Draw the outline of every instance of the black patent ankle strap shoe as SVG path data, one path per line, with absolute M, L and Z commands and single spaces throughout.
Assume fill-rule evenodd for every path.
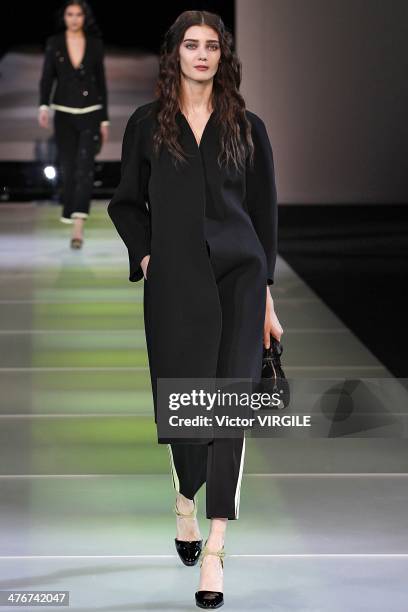
M 175 538 L 175 544 L 177 552 L 184 565 L 189 566 L 193 566 L 197 564 L 202 550 L 202 539 L 200 540 L 185 541 Z M 197 502 L 195 497 L 194 500 L 194 509 L 189 513 L 183 513 L 179 511 L 175 503 L 174 510 L 177 516 L 195 518 L 197 514 Z
M 221 607 L 224 603 L 223 592 L 207 590 L 198 590 L 195 594 L 196 605 L 201 608 L 210 609 L 215 609 Z M 206 555 L 211 555 L 218 556 L 220 560 L 222 568 L 224 567 L 224 559 L 226 555 L 224 547 L 217 551 L 212 551 L 207 548 L 207 539 L 204 548 L 201 554 L 201 561 L 200 566 L 201 566 Z
M 194 541 L 181 541 L 175 538 L 175 544 L 177 552 L 179 556 L 183 563 L 187 566 L 192 566 L 196 565 L 199 559 L 202 548 L 202 540 Z
M 215 609 L 221 607 L 224 603 L 223 592 L 202 590 L 195 593 L 196 605 L 201 608 L 208 609 Z

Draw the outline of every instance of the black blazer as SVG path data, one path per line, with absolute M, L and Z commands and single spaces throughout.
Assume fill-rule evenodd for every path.
M 69 57 L 65 36 L 65 31 L 49 36 L 46 42 L 45 54 L 40 84 L 40 106 L 44 105 L 57 104 L 77 108 L 82 108 L 99 104 L 103 107 L 100 109 L 101 121 L 108 121 L 107 100 L 107 93 L 104 64 L 104 54 L 102 40 L 86 33 L 86 45 L 83 60 L 77 69 L 73 66 Z M 57 84 L 54 92 L 52 90 L 55 80 Z

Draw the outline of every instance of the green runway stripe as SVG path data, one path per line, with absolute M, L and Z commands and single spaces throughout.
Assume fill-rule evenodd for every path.
M 144 330 L 143 305 L 139 302 L 125 302 L 109 303 L 96 300 L 92 302 L 33 304 L 35 311 L 35 328 L 42 329 L 83 329 L 87 330 L 102 329 L 112 330 L 119 329 Z
M 151 396 L 151 390 L 150 381 L 146 381 L 145 385 L 145 389 L 138 391 L 121 391 L 108 389 L 103 391 L 97 390 L 87 392 L 76 389 L 62 393 L 58 391 L 56 392 L 40 392 L 35 395 L 33 403 L 33 412 L 41 414 L 70 414 L 93 413 L 98 414 L 119 412 L 134 415 L 140 412 L 148 412 L 153 414 L 153 404 Z
M 156 429 L 153 417 L 96 419 L 92 418 L 87 419 L 47 420 L 33 421 L 31 426 L 32 464 L 32 472 L 38 473 L 76 473 L 164 473 L 167 467 L 163 453 L 157 452 Z
M 110 392 L 114 393 L 118 391 L 134 391 L 146 388 L 150 383 L 149 373 L 139 371 L 85 372 L 78 371 L 74 373 L 70 372 L 35 372 L 32 376 L 32 389 L 34 393 L 39 393 L 49 391 L 55 391 L 61 395 L 65 392 L 80 391 Z
M 83 366 L 88 367 L 96 367 L 100 366 L 109 367 L 125 367 L 130 366 L 147 367 L 148 361 L 145 351 L 102 351 L 89 351 L 83 352 L 79 351 L 45 351 L 33 354 L 32 365 L 38 367 L 65 367 L 74 366 L 79 367 Z
M 77 350 L 90 351 L 96 350 L 103 351 L 117 351 L 124 350 L 145 351 L 146 347 L 145 336 L 135 331 L 131 334 L 117 334 L 113 333 L 105 334 L 87 334 L 87 331 L 80 334 L 72 334 L 66 333 L 37 335 L 34 339 L 33 344 L 34 350 L 38 352 L 56 351 L 56 352 Z
M 31 365 L 38 367 L 145 367 L 143 372 L 36 372 L 31 375 L 32 400 L 31 411 L 38 414 L 79 414 L 128 413 L 129 416 L 98 418 L 91 417 L 43 418 L 20 422 L 19 427 L 28 427 L 31 435 L 31 472 L 36 473 L 60 472 L 97 473 L 163 473 L 168 469 L 166 454 L 158 452 L 143 317 L 143 283 L 128 282 L 128 255 L 106 212 L 106 203 L 92 203 L 92 215 L 85 225 L 85 245 L 79 253 L 69 250 L 70 226 L 63 226 L 59 221 L 59 207 L 50 206 L 38 208 L 36 238 L 45 250 L 42 268 L 33 270 L 33 303 L 22 307 L 27 311 L 32 310 L 32 329 L 61 330 L 67 333 L 33 334 L 28 339 L 31 349 Z M 93 330 L 107 330 L 108 333 L 86 333 Z M 70 335 L 69 329 L 85 331 Z
M 143 296 L 142 291 L 132 289 L 131 287 L 127 288 L 112 288 L 105 286 L 100 288 L 87 286 L 85 287 L 79 287 L 55 288 L 55 287 L 38 290 L 36 292 L 37 299 L 46 300 L 77 301 L 94 301 L 101 302 L 105 301 L 118 302 L 128 302 L 133 304 L 141 300 Z M 131 285 L 130 281 L 128 284 Z
M 47 320 L 60 317 L 78 318 L 85 317 L 93 317 L 97 318 L 104 317 L 132 317 L 134 323 L 132 327 L 139 328 L 143 322 L 141 318 L 143 314 L 143 305 L 139 302 L 107 302 L 95 300 L 91 302 L 61 303 L 43 303 L 35 304 L 37 320 L 43 318 Z M 75 295 L 73 290 L 73 296 Z

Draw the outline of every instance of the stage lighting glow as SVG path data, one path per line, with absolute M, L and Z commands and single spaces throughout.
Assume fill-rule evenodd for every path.
M 46 177 L 46 178 L 50 180 L 55 179 L 56 175 L 56 170 L 54 166 L 46 166 L 44 169 L 44 173 Z

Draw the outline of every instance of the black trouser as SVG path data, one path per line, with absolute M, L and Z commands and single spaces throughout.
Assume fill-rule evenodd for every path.
M 70 223 L 72 218 L 78 217 L 86 219 L 89 213 L 94 181 L 94 158 L 100 147 L 100 111 L 92 111 L 81 114 L 77 114 L 56 110 L 54 116 L 54 125 L 59 165 L 62 176 L 62 198 L 63 208 L 61 221 Z
M 206 484 L 206 518 L 227 518 L 231 520 L 239 519 L 240 494 L 245 452 L 245 435 L 241 438 L 216 438 L 208 444 L 167 444 L 169 453 L 174 489 L 192 500 L 205 481 Z
M 227 257 L 213 248 L 211 252 L 207 241 L 207 250 L 214 267 L 222 310 L 223 327 L 216 374 L 217 378 L 251 378 L 256 382 L 261 376 L 263 341 L 263 332 L 266 302 L 266 269 L 260 267 L 256 257 L 240 266 L 239 253 L 233 251 Z M 191 500 L 205 481 L 206 483 L 206 518 L 227 518 L 231 520 L 239 518 L 240 493 L 245 453 L 245 432 L 243 429 L 239 436 L 226 438 L 216 437 L 208 444 L 168 444 L 174 489 Z

